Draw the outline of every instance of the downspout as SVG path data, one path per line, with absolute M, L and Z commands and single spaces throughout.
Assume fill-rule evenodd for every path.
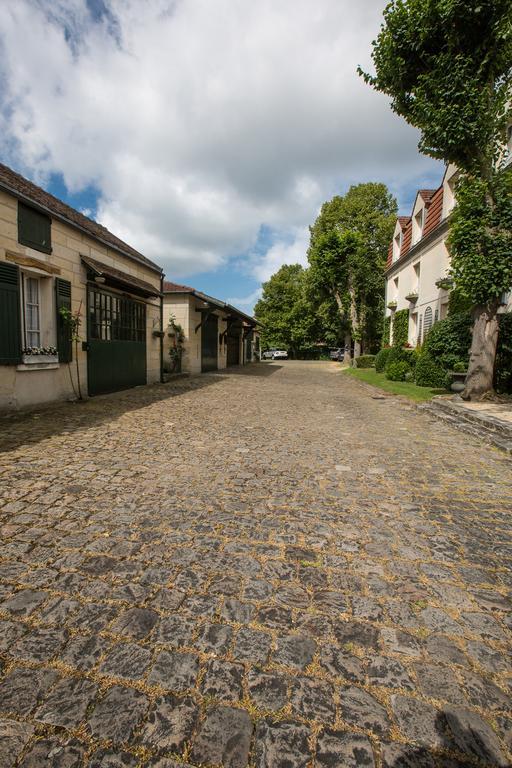
M 160 280 L 160 345 L 160 383 L 164 383 L 163 361 L 164 351 L 163 324 L 163 290 L 164 276 L 162 272 Z

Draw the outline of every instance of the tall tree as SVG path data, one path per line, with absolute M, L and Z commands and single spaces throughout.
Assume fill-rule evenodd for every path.
M 354 339 L 354 356 L 360 355 L 362 345 L 371 346 L 379 338 L 383 312 L 384 274 L 388 244 L 391 238 L 397 211 L 396 202 L 383 183 L 365 183 L 351 187 L 345 196 L 337 196 L 323 205 L 320 214 L 310 230 L 310 245 L 308 253 L 313 281 L 336 301 L 340 317 L 346 328 L 345 346 L 349 349 Z
M 471 4 L 461 0 L 391 0 L 384 12 L 384 21 L 377 39 L 373 44 L 374 76 L 359 70 L 367 83 L 391 97 L 393 110 L 421 131 L 420 150 L 427 155 L 455 164 L 460 171 L 457 193 L 458 205 L 453 216 L 450 239 L 453 273 L 461 290 L 473 303 L 473 336 L 464 398 L 477 399 L 492 389 L 494 363 L 498 334 L 498 311 L 501 294 L 509 289 L 512 282 L 510 221 L 512 202 L 510 174 L 504 174 L 500 166 L 507 124 L 512 120 L 512 5 L 509 0 L 480 0 Z
M 293 356 L 297 356 L 304 347 L 308 345 L 310 336 L 314 333 L 315 319 L 311 310 L 308 306 L 305 290 L 305 271 L 300 264 L 284 265 L 264 284 L 262 297 L 257 303 L 254 310 L 255 317 L 262 323 L 261 337 L 264 346 L 274 348 L 283 348 L 291 351 Z

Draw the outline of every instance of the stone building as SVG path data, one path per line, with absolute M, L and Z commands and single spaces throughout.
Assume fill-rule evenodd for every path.
M 83 394 L 95 395 L 160 380 L 162 343 L 161 334 L 161 288 L 163 277 L 161 268 L 104 228 L 5 166 L 0 164 L 0 409 L 23 407 L 73 397 L 77 384 L 76 353 Z M 70 324 L 65 315 L 67 310 L 81 315 L 80 340 L 77 351 L 70 338 Z
M 182 327 L 184 338 L 181 371 L 193 374 L 226 368 L 227 366 L 240 365 L 259 359 L 259 339 L 256 320 L 230 305 L 220 300 L 207 295 L 191 287 L 165 281 L 163 287 L 163 327 L 169 331 L 171 320 Z M 164 368 L 166 367 L 171 347 L 174 342 L 173 336 L 166 333 L 170 343 L 164 343 Z

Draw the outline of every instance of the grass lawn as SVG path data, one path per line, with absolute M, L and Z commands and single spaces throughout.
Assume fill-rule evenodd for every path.
M 427 387 L 421 387 L 416 385 L 412 382 L 401 382 L 388 380 L 384 373 L 377 373 L 374 368 L 365 369 L 347 368 L 342 372 L 357 379 L 390 393 L 403 396 L 415 401 L 420 402 L 428 400 L 437 395 L 444 394 L 448 394 L 445 389 L 434 389 Z

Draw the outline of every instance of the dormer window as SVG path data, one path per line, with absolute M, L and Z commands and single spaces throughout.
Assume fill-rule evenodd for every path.
M 417 243 L 421 239 L 423 231 L 425 215 L 425 209 L 423 206 L 416 215 L 414 219 L 414 242 Z
M 403 237 L 403 232 L 404 231 L 400 230 L 395 237 L 394 242 L 394 250 L 393 248 L 394 254 L 393 254 L 395 262 L 398 258 L 399 258 L 402 245 Z

